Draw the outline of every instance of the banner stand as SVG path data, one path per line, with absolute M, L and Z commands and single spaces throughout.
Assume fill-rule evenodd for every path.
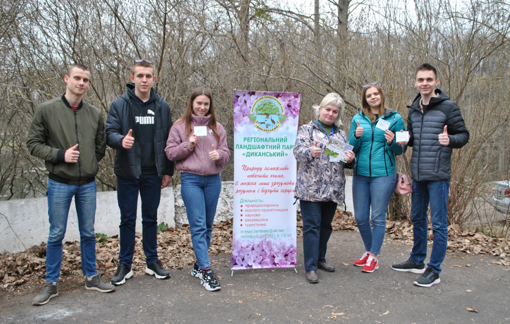
M 297 223 L 294 193 L 296 184 L 297 164 L 292 151 L 297 137 L 301 92 L 282 92 L 234 90 L 233 96 L 234 122 L 234 190 L 231 277 L 235 270 L 278 268 L 293 268 L 297 274 Z

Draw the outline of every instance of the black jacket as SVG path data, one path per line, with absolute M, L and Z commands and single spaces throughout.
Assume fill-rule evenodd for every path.
M 129 82 L 126 86 L 128 89 L 121 97 L 112 103 L 107 117 L 106 126 L 106 144 L 116 150 L 116 154 L 114 166 L 114 172 L 116 176 L 129 179 L 139 178 L 142 173 L 141 165 L 142 161 L 140 143 L 136 141 L 137 135 L 137 127 L 132 103 L 130 101 L 129 92 L 134 90 L 134 84 Z M 156 96 L 155 104 L 154 133 L 154 147 L 157 172 L 160 177 L 164 175 L 173 175 L 174 169 L 174 162 L 168 160 L 164 151 L 169 133 L 172 123 L 170 107 L 166 101 L 160 96 L 156 94 L 154 89 L 151 89 L 151 96 Z M 132 129 L 132 135 L 135 139 L 132 149 L 124 149 L 122 146 L 123 139 L 130 129 Z
M 420 93 L 409 107 L 408 124 L 408 130 L 410 134 L 410 139 L 408 145 L 413 147 L 411 162 L 411 169 L 412 179 L 416 181 L 446 181 L 451 179 L 451 156 L 453 148 L 460 148 L 469 142 L 469 133 L 466 127 L 459 108 L 442 90 L 436 89 L 437 97 L 432 97 L 429 104 L 423 113 L 420 107 L 421 95 Z M 438 135 L 443 132 L 446 124 L 450 142 L 448 146 L 444 146 L 439 143 Z

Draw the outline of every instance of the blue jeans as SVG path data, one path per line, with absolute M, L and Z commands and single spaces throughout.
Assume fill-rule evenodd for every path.
M 181 173 L 181 194 L 185 205 L 190 228 L 194 252 L 200 269 L 204 269 L 210 266 L 208 251 L 210 246 L 213 224 L 221 188 L 221 183 L 220 174 L 204 176 L 188 173 Z
M 440 266 L 446 255 L 448 234 L 447 223 L 447 205 L 450 185 L 449 181 L 413 181 L 412 185 L 413 189 L 412 200 L 412 217 L 414 236 L 414 245 L 410 256 L 410 260 L 420 265 L 423 264 L 427 254 L 428 230 L 428 223 L 427 212 L 430 201 L 431 216 L 433 235 L 433 246 L 428 267 L 432 268 L 433 272 L 439 274 L 441 270 Z
M 318 263 L 325 263 L 326 261 L 325 255 L 326 255 L 328 241 L 332 232 L 332 228 L 331 224 L 337 207 L 337 203 L 331 201 L 325 202 L 312 202 L 301 200 L 300 201 L 301 212 L 303 224 L 303 242 L 305 265 L 305 271 L 316 271 L 318 267 Z
M 62 242 L 66 232 L 69 210 L 73 196 L 75 199 L 75 205 L 77 213 L 80 238 L 82 273 L 87 276 L 93 276 L 97 274 L 96 265 L 95 242 L 95 236 L 94 229 L 96 205 L 96 182 L 94 181 L 84 185 L 69 185 L 48 179 L 47 196 L 49 221 L 50 227 L 46 255 L 46 282 L 57 282 L 60 274 L 62 259 Z
M 148 266 L 158 261 L 157 248 L 157 211 L 159 206 L 161 194 L 161 180 L 158 175 L 144 175 L 142 174 L 139 179 L 128 179 L 117 177 L 117 197 L 121 215 L 120 232 L 120 244 L 119 263 L 126 265 L 131 268 L 135 244 L 135 231 L 137 211 L 138 194 L 141 198 L 142 230 L 143 248 Z
M 377 255 L 379 254 L 384 239 L 386 228 L 386 211 L 391 197 L 395 189 L 396 183 L 396 174 L 380 177 L 368 177 L 356 175 L 353 176 L 353 185 L 352 189 L 353 195 L 353 200 L 356 222 L 365 246 L 365 250 Z M 370 217 L 370 208 L 372 208 L 372 212 Z M 371 226 L 370 218 L 373 221 Z

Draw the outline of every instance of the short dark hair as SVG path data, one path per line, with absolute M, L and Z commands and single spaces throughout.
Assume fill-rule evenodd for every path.
M 77 68 L 82 70 L 85 71 L 89 71 L 89 70 L 85 65 L 76 63 L 71 65 L 68 68 L 67 74 L 69 77 L 73 68 Z
M 437 79 L 437 71 L 435 67 L 428 63 L 423 63 L 416 69 L 415 78 L 416 78 L 417 73 L 420 71 L 433 71 L 436 79 Z
M 154 65 L 146 60 L 140 60 L 137 62 L 135 62 L 131 69 L 131 74 L 134 75 L 135 66 L 136 67 L 138 66 L 152 68 L 153 73 L 152 71 L 153 77 L 155 74 Z

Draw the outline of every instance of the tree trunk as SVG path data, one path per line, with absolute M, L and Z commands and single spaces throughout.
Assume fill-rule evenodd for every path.
M 316 49 L 317 57 L 318 60 L 320 60 L 322 52 L 322 48 L 320 38 L 321 31 L 320 30 L 320 0 L 315 0 L 314 13 L 314 41 Z

